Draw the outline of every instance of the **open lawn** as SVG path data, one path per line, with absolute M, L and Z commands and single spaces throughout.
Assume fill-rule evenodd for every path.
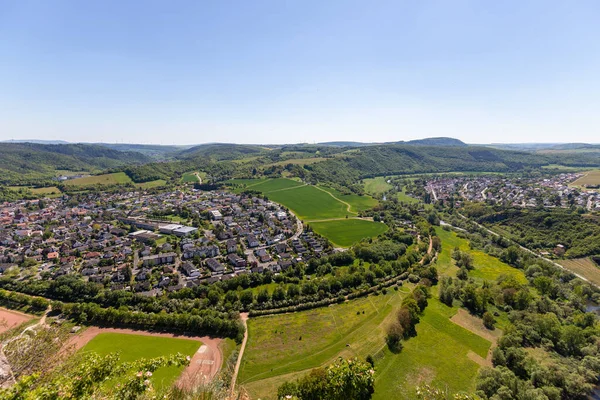
M 278 385 L 292 376 L 304 373 L 313 368 L 329 363 L 338 356 L 350 357 L 355 356 L 363 358 L 370 354 L 376 354 L 384 347 L 385 331 L 391 311 L 398 308 L 407 289 L 402 288 L 398 291 L 390 290 L 386 295 L 370 296 L 331 306 L 302 312 L 254 318 L 248 320 L 249 337 L 240 372 L 239 381 L 250 393 L 252 398 L 273 399 Z
M 467 391 L 474 392 L 476 375 L 481 367 L 468 356 L 471 351 L 482 358 L 486 357 L 491 343 L 487 340 L 454 323 L 449 319 L 457 312 L 456 308 L 447 307 L 437 300 L 432 298 L 420 322 L 417 326 L 417 336 L 404 342 L 404 349 L 398 354 L 393 354 L 386 349 L 382 360 L 376 360 L 375 389 L 374 399 L 416 399 L 416 387 L 423 384 L 431 384 L 436 387 L 447 389 L 452 393 Z
M 451 257 L 452 252 L 456 246 L 462 251 L 468 251 L 472 256 L 475 269 L 469 272 L 469 276 L 474 278 L 493 281 L 502 275 L 507 275 L 515 277 L 520 283 L 527 283 L 527 279 L 522 271 L 512 267 L 496 258 L 478 250 L 470 250 L 468 240 L 458 237 L 456 233 L 452 231 L 447 231 L 439 227 L 435 229 L 442 242 L 442 250 L 439 255 L 437 265 L 439 272 L 454 277 L 458 269 L 455 265 Z
M 65 181 L 64 184 L 67 186 L 79 186 L 102 185 L 108 185 L 123 184 L 132 183 L 132 180 L 124 172 L 115 173 L 98 175 L 87 177 L 74 179 Z
M 582 276 L 586 278 L 593 283 L 600 286 L 600 268 L 593 260 L 588 257 L 584 258 L 575 259 L 567 260 L 561 260 L 557 262 L 569 270 Z
M 25 192 L 30 192 L 35 195 L 41 196 L 56 197 L 61 195 L 62 193 L 60 189 L 54 186 L 50 187 L 43 187 L 37 188 L 26 186 L 10 186 L 9 189 L 17 192 L 21 190 Z
M 393 188 L 392 184 L 387 183 L 387 178 L 383 177 L 376 177 L 374 178 L 368 178 L 363 180 L 364 188 L 367 193 L 376 194 L 383 193 Z
M 364 238 L 374 237 L 387 231 L 388 227 L 383 223 L 357 219 L 343 219 L 341 220 L 336 220 L 320 222 L 312 222 L 310 225 L 314 231 L 321 235 L 326 237 L 335 245 L 339 247 L 348 247 Z
M 121 361 L 134 361 L 141 358 L 151 358 L 179 353 L 186 355 L 193 356 L 200 346 L 200 342 L 196 340 L 168 338 L 164 337 L 114 333 L 100 333 L 91 340 L 81 351 L 93 351 L 99 354 L 104 355 L 113 352 L 119 352 L 121 357 Z M 153 383 L 158 387 L 164 387 L 172 384 L 181 373 L 185 367 L 179 367 L 172 366 L 159 368 L 151 378 Z
M 591 171 L 585 172 L 585 175 L 581 177 L 572 183 L 573 186 L 599 186 L 600 184 L 600 170 L 593 170 Z

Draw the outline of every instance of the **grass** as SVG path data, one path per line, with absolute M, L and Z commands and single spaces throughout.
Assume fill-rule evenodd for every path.
M 265 165 L 268 167 L 269 166 L 285 166 L 289 164 L 298 165 L 308 165 L 328 160 L 326 159 L 328 158 L 318 157 L 315 157 L 311 158 L 301 158 L 289 159 Z
M 325 190 L 332 195 L 343 202 L 348 203 L 351 211 L 356 213 L 373 208 L 379 204 L 377 200 L 367 195 L 345 194 L 340 192 L 335 189 L 327 187 L 319 186 L 321 189 Z
M 377 177 L 373 178 L 368 178 L 363 180 L 364 188 L 367 193 L 374 194 L 380 194 L 392 189 L 393 186 L 387 182 L 387 178 L 383 177 Z
M 119 352 L 121 361 L 128 362 L 134 361 L 143 358 L 151 358 L 179 353 L 191 356 L 197 351 L 201 344 L 199 341 L 186 339 L 178 339 L 154 336 L 148 336 L 112 333 L 101 333 L 92 339 L 81 351 L 93 351 L 101 355 L 105 355 L 114 352 Z M 174 382 L 184 369 L 184 367 L 169 366 L 158 369 L 151 378 L 154 385 L 158 387 L 166 387 Z
M 583 186 L 581 187 L 588 185 L 592 186 L 596 186 L 600 185 L 600 170 L 592 170 L 594 171 L 589 171 L 585 173 L 585 175 L 581 177 L 572 183 L 571 185 L 576 186 Z
M 401 192 L 398 192 L 396 195 L 398 200 L 402 202 L 409 203 L 417 203 L 421 200 L 419 200 L 406 194 L 406 189 L 407 188 L 403 187 Z
M 184 183 L 198 183 L 199 181 L 197 176 L 197 172 L 187 172 L 182 175 L 181 181 Z
M 103 185 L 108 185 L 123 184 L 132 183 L 132 180 L 123 172 L 116 173 L 97 175 L 69 180 L 64 182 L 66 186 L 80 186 Z
M 387 319 L 394 309 L 398 308 L 405 293 L 391 290 L 385 295 L 371 296 L 323 308 L 301 312 L 254 318 L 248 321 L 249 338 L 240 371 L 239 382 L 249 390 L 251 397 L 264 399 L 273 398 L 279 384 L 293 376 L 304 373 L 313 368 L 329 363 L 338 356 L 349 357 L 356 356 L 364 359 L 369 354 L 377 354 L 384 346 L 385 329 L 388 323 Z
M 10 186 L 9 189 L 19 192 L 21 189 L 25 193 L 29 192 L 34 195 L 40 196 L 51 197 L 58 197 L 62 195 L 62 193 L 60 189 L 54 186 L 50 187 L 44 187 L 36 188 L 28 186 Z
M 382 223 L 357 219 L 344 219 L 310 223 L 310 225 L 316 233 L 326 237 L 334 244 L 339 247 L 348 247 L 364 238 L 374 237 L 387 231 L 388 227 Z
M 303 186 L 303 183 L 296 180 L 284 178 L 276 178 L 278 179 L 259 180 L 255 182 L 248 182 L 246 188 L 251 188 L 252 190 L 256 190 L 266 194 L 273 192 L 296 187 Z
M 435 231 L 442 241 L 442 250 L 439 255 L 437 265 L 439 272 L 450 276 L 454 276 L 458 270 L 451 257 L 452 252 L 456 246 L 462 251 L 466 251 L 470 253 L 473 259 L 474 270 L 469 271 L 469 276 L 476 279 L 493 281 L 502 275 L 506 275 L 513 276 L 519 283 L 526 284 L 527 280 L 523 272 L 481 251 L 470 249 L 468 240 L 458 237 L 456 233 L 452 231 L 447 231 L 439 227 Z
M 333 197 L 327 192 L 320 190 L 313 186 L 303 186 L 287 190 L 273 191 L 265 193 L 268 198 L 289 208 L 302 219 L 307 221 L 337 218 L 343 218 L 347 215 L 354 215 L 348 211 L 348 206 Z M 253 187 L 258 189 L 261 185 Z
M 557 262 L 563 266 L 567 269 L 582 276 L 586 278 L 596 285 L 600 285 L 600 268 L 593 260 L 588 257 L 584 258 L 575 259 L 567 260 L 561 260 Z
M 307 185 L 297 180 L 280 178 L 265 180 L 234 179 L 227 182 L 236 186 L 234 191 L 240 192 L 247 189 L 259 191 L 266 195 L 269 199 L 290 209 L 301 219 L 313 226 L 315 231 L 331 240 L 336 245 L 346 247 L 365 237 L 372 237 L 384 232 L 388 228 L 383 225 L 369 221 L 343 220 L 347 217 L 356 216 L 358 212 L 376 206 L 378 201 L 369 196 L 345 195 L 332 188 Z
M 468 358 L 469 351 L 485 358 L 491 344 L 489 341 L 467 330 L 449 320 L 455 314 L 456 309 L 445 306 L 436 299 L 430 299 L 421 321 L 417 326 L 417 336 L 405 342 L 403 350 L 398 354 L 393 354 L 386 349 L 382 360 L 376 360 L 375 389 L 373 399 L 414 399 L 416 395 L 415 391 L 416 387 L 422 384 L 431 384 L 437 387 L 446 388 L 452 393 L 467 391 L 474 391 L 476 377 L 480 366 Z
M 136 183 L 135 186 L 139 188 L 145 189 L 149 189 L 159 187 L 166 185 L 167 181 L 160 179 L 162 180 L 157 180 L 141 183 Z

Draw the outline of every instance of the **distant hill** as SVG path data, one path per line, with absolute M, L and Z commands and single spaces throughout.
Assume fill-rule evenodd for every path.
M 131 164 L 142 164 L 151 161 L 149 157 L 136 152 L 123 152 L 97 145 L 81 144 L 48 144 L 26 143 L 0 143 L 0 183 L 9 184 L 25 184 L 49 179 L 57 175 L 56 170 L 81 171 L 95 171 L 113 168 L 119 168 Z
M 152 158 L 158 161 L 167 160 L 176 154 L 194 146 L 179 146 L 163 145 L 141 144 L 106 143 L 97 143 L 97 145 L 123 152 L 136 152 Z
M 408 141 L 406 142 L 398 142 L 409 145 L 422 146 L 432 146 L 455 147 L 465 147 L 469 145 L 457 139 L 448 137 L 435 137 L 433 138 L 428 138 Z
M 257 145 L 246 145 L 222 143 L 212 143 L 195 146 L 178 153 L 177 158 L 182 159 L 189 159 L 199 157 L 209 158 L 214 161 L 223 160 L 230 160 L 237 159 L 242 157 L 258 155 L 267 152 L 268 148 Z
M 333 141 L 331 142 L 322 142 L 317 144 L 320 145 L 326 146 L 343 147 L 356 147 L 369 146 L 379 144 L 377 143 L 367 143 L 363 142 L 345 141 Z
M 25 143 L 44 144 L 68 144 L 69 142 L 61 140 L 18 140 L 10 139 L 12 140 L 0 141 L 0 143 Z

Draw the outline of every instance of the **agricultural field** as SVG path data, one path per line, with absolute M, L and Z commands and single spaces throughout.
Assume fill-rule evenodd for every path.
M 103 355 L 115 352 L 120 352 L 121 361 L 134 361 L 141 358 L 151 358 L 179 353 L 192 357 L 201 345 L 199 341 L 187 339 L 178 339 L 154 336 L 146 336 L 130 334 L 110 333 L 100 333 L 91 340 L 81 351 L 93 351 L 99 354 Z M 171 366 L 158 369 L 153 375 L 151 379 L 154 385 L 158 387 L 165 387 L 173 383 L 182 372 L 184 367 L 179 367 Z
M 348 247 L 364 238 L 373 237 L 377 236 L 385 232 L 388 228 L 386 224 L 366 220 L 356 219 L 343 219 L 337 220 L 310 223 L 310 225 L 315 232 L 326 237 L 335 245 L 339 247 Z
M 388 229 L 384 225 L 370 221 L 355 219 L 359 212 L 376 206 L 378 201 L 369 196 L 347 195 L 328 187 L 306 185 L 299 181 L 291 179 L 280 178 L 264 180 L 235 179 L 227 182 L 233 186 L 233 191 L 238 192 L 248 189 L 259 191 L 265 194 L 269 199 L 290 209 L 301 219 L 312 226 L 316 232 L 326 237 L 336 245 L 342 247 L 347 247 L 363 238 L 376 236 Z
M 61 195 L 62 193 L 60 189 L 54 186 L 50 187 L 44 187 L 36 188 L 28 186 L 10 186 L 9 189 L 18 192 L 29 192 L 35 195 L 41 196 L 52 197 L 56 197 Z
M 418 203 L 420 200 L 410 196 L 406 193 L 406 189 L 404 186 L 401 191 L 396 194 L 398 201 L 408 203 Z
M 188 172 L 183 174 L 181 180 L 184 183 L 198 183 L 200 182 L 198 178 L 198 176 L 201 180 L 206 178 L 206 174 L 202 172 L 198 172 L 196 171 L 194 172 Z
M 457 247 L 462 251 L 469 252 L 472 256 L 475 269 L 469 272 L 469 276 L 478 279 L 494 281 L 501 275 L 507 275 L 515 277 L 519 282 L 525 284 L 527 280 L 523 272 L 479 250 L 470 250 L 468 240 L 458 237 L 456 233 L 452 231 L 447 231 L 437 226 L 436 232 L 442 241 L 442 250 L 439 255 L 437 265 L 439 272 L 450 276 L 454 276 L 458 270 L 451 256 L 453 250 Z
M 348 194 L 344 194 L 332 188 L 321 186 L 319 188 L 326 191 L 341 201 L 346 203 L 350 205 L 350 211 L 356 213 L 373 208 L 379 204 L 377 200 L 367 195 Z
M 303 186 L 291 189 L 267 192 L 265 193 L 268 198 L 289 208 L 300 218 L 305 221 L 330 219 L 335 218 L 345 218 L 347 215 L 352 216 L 356 215 L 347 209 L 350 207 L 336 199 L 330 194 L 313 186 Z M 257 191 L 263 185 L 253 186 Z
M 364 188 L 367 193 L 374 194 L 380 194 L 386 192 L 394 187 L 390 184 L 386 182 L 388 178 L 384 177 L 376 177 L 374 178 L 368 178 L 363 180 Z
M 68 180 L 64 182 L 66 186 L 82 186 L 80 187 L 95 185 L 111 185 L 132 183 L 133 182 L 124 172 L 115 173 L 98 175 Z
M 600 268 L 590 257 L 586 257 L 584 258 L 575 259 L 567 260 L 561 260 L 557 262 L 563 266 L 567 269 L 573 272 L 586 278 L 593 283 L 600 286 Z
M 588 186 L 600 186 L 600 170 L 595 170 L 591 171 L 585 172 L 585 175 L 570 184 L 573 186 L 579 186 L 583 187 Z

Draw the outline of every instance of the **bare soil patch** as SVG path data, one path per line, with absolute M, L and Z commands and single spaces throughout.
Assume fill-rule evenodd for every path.
M 492 353 L 497 344 L 498 339 L 502 336 L 502 332 L 500 329 L 490 330 L 485 327 L 481 319 L 470 314 L 465 310 L 461 308 L 451 319 L 452 322 L 491 342 L 491 345 L 487 355 L 486 359 L 471 351 L 467 355 L 471 360 L 483 366 L 491 366 L 491 361 Z
M 0 308 L 0 333 L 3 333 L 24 323 L 34 318 L 35 317 L 27 314 L 21 313 L 17 311 Z
M 221 368 L 222 364 L 222 355 L 219 346 L 222 339 L 218 338 L 181 335 L 166 333 L 151 332 L 140 330 L 113 328 L 88 327 L 70 340 L 67 346 L 73 346 L 75 350 L 79 350 L 97 335 L 101 333 L 114 333 L 164 337 L 196 340 L 202 343 L 192 358 L 189 364 L 182 373 L 177 382 L 178 385 L 189 388 L 201 382 L 207 382 L 213 379 L 217 375 Z

